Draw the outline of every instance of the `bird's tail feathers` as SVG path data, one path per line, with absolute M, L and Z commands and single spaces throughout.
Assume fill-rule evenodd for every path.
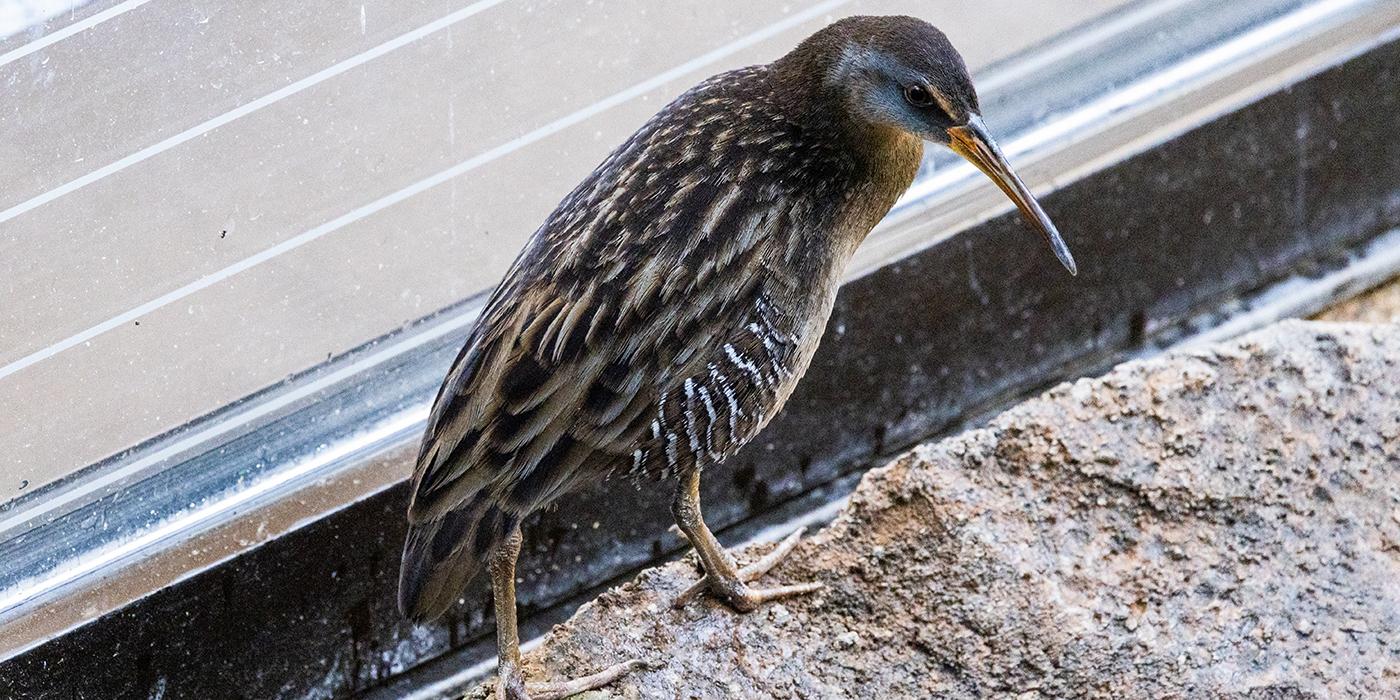
M 435 619 L 448 609 L 462 594 L 467 584 L 478 575 L 497 546 L 519 522 L 518 516 L 500 509 L 486 493 L 479 493 L 470 500 L 436 518 L 410 525 L 400 571 L 399 588 L 399 608 L 404 615 L 419 622 Z

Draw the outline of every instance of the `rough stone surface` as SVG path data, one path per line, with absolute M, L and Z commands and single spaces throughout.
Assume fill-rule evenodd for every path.
M 1317 320 L 1334 321 L 1357 321 L 1378 323 L 1400 321 L 1400 278 L 1396 278 L 1362 294 L 1342 302 L 1317 315 Z
M 527 657 L 527 673 L 535 681 L 582 674 L 634 655 L 656 664 L 589 698 L 900 697 L 1306 698 L 1400 697 L 1400 327 L 1289 322 L 1218 347 L 1121 366 L 1102 378 L 1065 384 L 1002 415 L 987 427 L 919 448 L 867 477 L 837 521 L 805 541 L 765 582 L 822 581 L 826 591 L 737 616 L 708 599 L 674 612 L 669 603 L 695 576 L 691 559 L 651 570 L 586 606 Z

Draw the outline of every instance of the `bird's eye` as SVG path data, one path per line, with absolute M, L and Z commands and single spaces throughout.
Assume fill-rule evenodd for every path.
M 934 98 L 929 89 L 921 85 L 914 85 L 905 88 L 904 93 L 905 98 L 910 104 L 921 108 L 925 108 L 933 106 L 935 102 Z

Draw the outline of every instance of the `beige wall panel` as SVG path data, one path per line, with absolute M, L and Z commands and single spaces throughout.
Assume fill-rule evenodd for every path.
M 817 3 L 564 1 L 506 2 L 0 224 L 0 366 L 10 364 L 169 292 L 525 135 Z M 946 29 L 975 70 L 1122 3 L 1110 0 L 1081 3 L 855 0 L 748 46 L 296 248 L 65 350 L 0 377 L 0 501 L 123 449 L 494 284 L 538 222 L 611 148 L 678 92 L 718 70 L 771 59 L 833 17 L 864 12 L 921 14 Z M 22 100 L 53 112 L 52 129 L 29 128 L 23 148 L 0 147 L 1 209 L 361 51 L 464 6 L 465 2 L 366 3 L 366 30 L 361 33 L 357 3 L 228 3 L 201 39 L 190 35 L 190 3 L 155 0 L 115 20 L 138 51 L 123 52 L 83 33 L 24 59 L 61 61 L 52 88 L 76 96 L 70 109 L 44 90 L 30 90 Z M 242 45 L 259 57 L 281 41 L 300 48 L 279 68 L 251 68 L 228 47 Z M 151 50 L 162 41 L 184 47 L 157 61 Z M 88 149 L 84 163 L 57 162 L 78 149 Z M 300 7 L 277 22 L 269 8 Z M 19 123 L 0 106 L 0 129 Z M 211 91 L 206 85 L 217 75 L 232 88 Z M 110 65 L 87 65 L 101 54 Z

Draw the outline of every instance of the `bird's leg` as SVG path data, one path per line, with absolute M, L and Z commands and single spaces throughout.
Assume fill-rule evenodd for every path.
M 523 678 L 516 611 L 515 588 L 515 568 L 521 544 L 521 533 L 518 525 L 497 547 L 491 556 L 490 565 L 497 625 L 498 657 L 498 677 L 495 696 L 497 700 L 557 700 L 605 686 L 625 675 L 644 666 L 637 660 L 631 660 L 614 665 L 598 673 L 564 682 L 526 684 Z
M 779 546 L 756 562 L 738 570 L 733 559 L 722 547 L 704 521 L 701 510 L 699 488 L 700 469 L 694 468 L 682 474 L 676 488 L 671 510 L 679 528 L 695 548 L 705 571 L 705 578 L 681 594 L 675 601 L 675 607 L 680 608 L 706 588 L 727 605 L 739 612 L 748 612 L 767 601 L 812 592 L 821 588 L 821 583 L 798 584 L 765 589 L 752 589 L 745 582 L 762 576 L 795 547 L 801 535 L 801 529 L 787 537 Z
M 491 556 L 489 566 L 492 579 L 493 599 L 495 608 L 498 652 L 498 678 L 496 688 L 496 700 L 523 700 L 527 698 L 522 672 L 517 623 L 514 576 L 516 563 L 521 544 L 521 534 L 518 526 L 497 547 Z

